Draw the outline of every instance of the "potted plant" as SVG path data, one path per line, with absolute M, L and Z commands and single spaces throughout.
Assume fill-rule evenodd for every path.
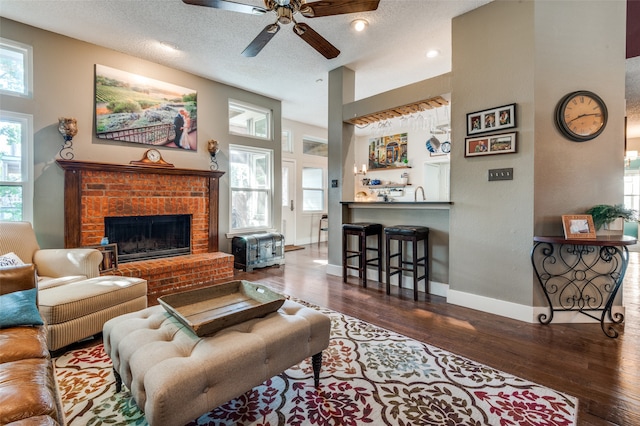
M 623 204 L 612 205 L 600 204 L 594 206 L 584 213 L 591 215 L 593 219 L 594 225 L 597 231 L 604 226 L 605 229 L 610 230 L 611 228 L 610 224 L 617 220 L 631 221 L 636 219 L 637 213 L 635 210 L 626 208 Z M 623 230 L 621 226 L 619 230 Z

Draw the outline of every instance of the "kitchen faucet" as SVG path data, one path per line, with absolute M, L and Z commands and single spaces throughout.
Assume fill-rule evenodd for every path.
M 421 190 L 422 194 L 423 201 L 425 201 L 426 200 L 424 190 L 422 186 L 418 186 L 415 191 L 414 194 L 414 202 L 417 201 L 417 196 L 418 190 Z

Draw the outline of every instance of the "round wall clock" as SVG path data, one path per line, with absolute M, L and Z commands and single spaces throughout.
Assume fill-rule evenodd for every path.
M 594 93 L 586 90 L 582 90 L 569 93 L 563 97 L 557 105 L 555 117 L 557 126 L 561 133 L 567 138 L 573 141 L 580 142 L 587 141 L 595 138 L 602 133 L 606 125 L 608 116 L 606 105 L 602 99 Z

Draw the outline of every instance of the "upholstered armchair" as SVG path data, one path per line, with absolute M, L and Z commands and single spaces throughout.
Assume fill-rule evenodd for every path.
M 77 248 L 69 249 L 40 249 L 32 225 L 28 222 L 0 222 L 0 256 L 13 252 L 26 264 L 35 263 L 39 281 L 38 285 L 40 289 L 48 287 L 99 276 L 99 266 L 102 261 L 102 255 L 98 250 Z

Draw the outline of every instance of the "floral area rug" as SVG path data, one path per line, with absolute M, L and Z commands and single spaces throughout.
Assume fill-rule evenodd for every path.
M 331 344 L 324 352 L 320 386 L 317 390 L 313 385 L 311 359 L 306 360 L 231 401 L 194 420 L 190 425 L 247 425 L 262 426 L 287 425 L 492 425 L 572 425 L 576 423 L 577 402 L 575 398 L 472 361 L 443 350 L 339 313 L 304 303 L 332 317 Z M 102 344 L 68 352 L 54 360 L 68 426 L 147 425 L 144 414 L 139 410 L 126 387 L 116 395 L 111 362 Z

